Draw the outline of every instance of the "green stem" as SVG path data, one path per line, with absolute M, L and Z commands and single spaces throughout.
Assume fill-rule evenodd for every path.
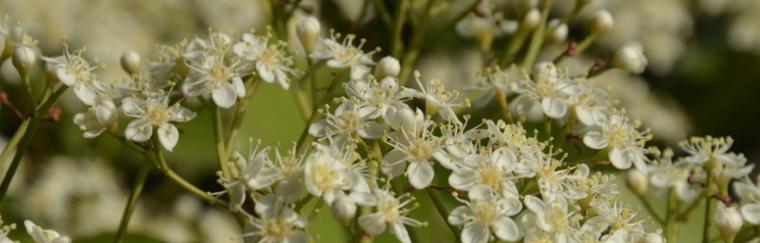
M 232 123 L 230 129 L 229 135 L 225 144 L 225 148 L 227 149 L 226 153 L 231 155 L 231 149 L 233 148 L 243 120 L 245 116 L 249 103 L 255 91 L 260 83 L 256 80 L 251 79 L 251 85 L 247 88 L 247 92 L 246 96 L 241 99 L 237 106 L 234 118 Z
M 16 152 L 11 162 L 10 166 L 6 172 L 3 178 L 2 183 L 0 186 L 0 203 L 6 195 L 12 180 L 24 154 L 29 146 L 35 133 L 40 121 L 36 116 L 32 116 L 27 118 L 29 120 L 29 124 L 25 131 L 16 131 L 19 132 L 23 132 L 23 135 L 18 144 L 16 148 Z M 13 147 L 10 143 L 7 148 Z
M 319 112 L 316 110 L 311 113 L 311 115 L 304 128 L 298 140 L 296 149 L 298 154 L 299 153 L 304 151 L 302 150 L 306 147 L 305 144 L 309 135 L 309 128 L 312 123 L 316 122 L 319 117 Z M 347 71 L 343 70 L 335 76 L 335 77 L 328 88 L 328 92 L 322 99 L 319 103 L 319 106 L 323 106 L 323 105 L 328 103 L 333 96 L 337 88 L 335 88 L 340 86 L 340 80 Z
M 496 94 L 502 115 L 506 122 L 512 122 L 513 120 L 511 112 L 509 111 L 509 107 L 507 99 L 507 96 L 505 92 L 499 90 L 495 92 L 497 93 Z
M 113 242 L 118 243 L 122 242 L 123 238 L 126 233 L 130 219 L 137 201 L 142 191 L 145 182 L 149 173 L 150 169 L 149 163 L 143 161 L 137 176 L 135 183 L 129 196 L 123 212 L 121 220 Z
M 702 242 L 705 243 L 709 242 L 710 238 L 710 234 L 712 219 L 712 209 L 713 203 L 711 199 L 712 191 L 712 185 L 711 187 L 713 177 L 713 173 L 711 169 L 708 168 L 711 166 L 708 166 L 706 182 L 705 193 L 705 207 L 704 220 L 702 234 Z M 712 163 L 709 160 L 708 163 Z
M 668 193 L 668 197 L 666 205 L 667 209 L 665 224 L 666 242 L 676 242 L 677 234 L 677 223 L 675 217 L 677 214 L 676 207 L 677 200 L 675 192 L 671 189 Z
M 13 136 L 7 144 L 0 155 L 0 168 L 3 168 L 8 158 L 15 150 L 18 145 L 20 141 L 25 135 L 30 123 L 31 123 L 31 119 L 27 118 L 20 125 Z
M 218 162 L 220 166 L 222 172 L 225 177 L 229 177 L 229 171 L 227 167 L 228 158 L 227 157 L 227 151 L 225 147 L 224 131 L 222 125 L 222 116 L 220 108 L 214 105 L 210 105 L 213 115 L 213 120 L 214 132 Z M 161 146 L 156 146 L 157 148 Z
M 186 190 L 210 203 L 210 204 L 222 207 L 226 207 L 228 203 L 225 203 L 219 199 L 213 197 L 206 192 L 196 187 L 191 183 L 187 181 L 183 178 L 177 174 L 171 169 L 166 161 L 157 138 L 155 138 L 153 145 L 154 149 L 153 150 L 155 158 L 151 158 L 156 162 L 158 169 L 166 176 L 180 186 Z M 146 153 L 145 156 L 149 156 Z
M 541 14 L 541 21 L 535 32 L 533 32 L 528 50 L 526 55 L 523 61 L 522 65 L 525 70 L 531 70 L 540 49 L 543 43 L 544 38 L 546 29 L 546 24 L 553 0 L 545 0 L 543 8 Z
M 409 5 L 409 0 L 400 0 L 396 9 L 395 17 L 395 21 L 393 25 L 392 38 L 391 52 L 392 56 L 396 57 L 400 57 L 402 51 L 404 47 L 403 42 L 401 35 L 402 35 L 403 26 L 406 20 L 406 12 Z
M 652 206 L 648 200 L 641 195 L 637 193 L 634 193 L 639 200 L 641 201 L 645 208 L 654 219 L 655 219 L 657 223 L 661 225 L 661 226 L 665 224 L 665 220 L 663 220 Z
M 455 226 L 448 223 L 447 219 L 449 213 L 441 197 L 431 188 L 424 189 L 426 190 L 437 211 L 450 230 L 453 235 L 456 242 L 459 242 L 458 237 L 460 234 L 460 230 Z

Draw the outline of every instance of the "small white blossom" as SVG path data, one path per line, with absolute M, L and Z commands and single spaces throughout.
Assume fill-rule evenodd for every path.
M 517 241 L 521 236 L 521 232 L 519 227 L 511 217 L 515 215 L 521 211 L 522 205 L 516 196 L 501 198 L 490 189 L 484 186 L 477 186 L 471 189 L 468 194 L 469 202 L 465 201 L 466 205 L 455 208 L 448 216 L 448 222 L 454 225 L 464 225 L 461 235 L 461 241 L 464 243 L 485 243 L 490 241 L 492 231 L 500 240 L 511 241 Z
M 36 243 L 69 243 L 72 241 L 69 237 L 62 235 L 55 231 L 50 229 L 44 229 L 29 220 L 25 220 L 24 223 L 27 232 Z
M 414 201 L 410 194 L 406 194 L 396 197 L 387 189 L 374 189 L 372 199 L 366 201 L 377 208 L 375 212 L 363 215 L 358 218 L 358 222 L 364 231 L 373 236 L 383 233 L 386 229 L 386 225 L 390 225 L 393 233 L 400 242 L 407 243 L 412 242 L 406 229 L 405 225 L 413 227 L 419 227 L 427 224 L 416 220 L 407 216 L 412 209 L 417 206 L 407 207 Z
M 127 139 L 137 142 L 144 142 L 150 139 L 153 134 L 154 128 L 157 128 L 159 141 L 166 150 L 172 151 L 178 140 L 179 136 L 179 132 L 172 122 L 185 122 L 195 118 L 195 113 L 177 103 L 169 106 L 169 96 L 160 96 L 146 99 L 135 97 L 129 97 L 122 100 L 122 109 L 125 115 L 134 119 L 127 126 L 125 133 Z
M 391 177 L 399 176 L 406 169 L 406 174 L 412 186 L 418 189 L 422 189 L 428 186 L 432 182 L 434 175 L 433 164 L 434 156 L 442 152 L 442 139 L 435 136 L 431 130 L 433 122 L 425 119 L 421 111 L 418 109 L 414 124 L 410 129 L 403 129 L 388 135 L 388 144 L 394 148 L 390 152 L 386 153 L 383 159 L 382 168 L 383 173 Z M 406 162 L 410 165 L 406 167 Z
M 42 58 L 48 63 L 54 67 L 55 73 L 59 80 L 65 85 L 72 87 L 77 97 L 86 105 L 94 105 L 98 96 L 105 88 L 103 84 L 100 81 L 96 80 L 96 76 L 93 72 L 97 67 L 91 65 L 81 56 L 83 52 L 71 53 L 66 49 L 61 57 L 49 58 Z
M 309 237 L 304 230 L 308 223 L 307 219 L 303 217 L 293 210 L 285 206 L 281 201 L 270 195 L 256 201 L 256 211 L 258 216 L 247 222 L 252 226 L 250 231 L 244 234 L 243 237 L 248 237 L 252 238 L 252 242 L 265 243 L 278 243 L 282 242 L 295 243 L 309 243 Z
M 323 38 L 319 40 L 314 48 L 314 51 L 310 54 L 310 58 L 317 60 L 327 60 L 327 66 L 338 69 L 350 68 L 350 74 L 351 80 L 364 78 L 371 70 L 368 66 L 375 64 L 371 58 L 375 51 L 364 53 L 361 49 L 365 43 L 364 39 L 360 40 L 359 46 L 354 46 L 353 42 L 356 37 L 351 34 L 345 36 L 341 43 L 337 39 L 341 38 L 341 34 L 332 34 L 329 39 Z
M 86 112 L 78 113 L 73 118 L 74 123 L 84 132 L 83 135 L 86 138 L 93 138 L 99 136 L 104 131 L 115 126 L 116 124 L 119 112 L 113 101 L 109 99 L 98 98 L 95 104 L 89 108 Z
M 292 57 L 286 55 L 286 45 L 283 41 L 275 44 L 269 44 L 269 38 L 268 38 L 247 33 L 242 36 L 242 41 L 233 45 L 232 50 L 238 56 L 248 61 L 253 61 L 257 73 L 260 78 L 266 82 L 271 83 L 275 82 L 285 89 L 289 89 L 288 75 L 293 75 L 295 72 L 292 67 L 293 64 Z
M 607 148 L 609 151 L 608 157 L 612 164 L 619 169 L 628 169 L 633 165 L 638 169 L 642 171 L 646 171 L 646 154 L 645 143 L 652 138 L 648 131 L 641 132 L 636 129 L 640 126 L 638 121 L 631 123 L 624 113 L 613 113 L 599 124 L 599 130 L 590 131 L 582 138 L 585 145 L 593 149 L 603 149 Z

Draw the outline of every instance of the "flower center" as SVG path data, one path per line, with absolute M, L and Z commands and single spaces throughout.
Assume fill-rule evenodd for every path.
M 270 237 L 274 239 L 281 240 L 285 239 L 287 235 L 291 232 L 292 228 L 291 224 L 285 220 L 281 219 L 280 217 L 276 217 L 271 219 L 267 221 L 264 227 L 264 235 Z
M 148 122 L 152 125 L 157 126 L 165 123 L 169 121 L 169 115 L 167 111 L 167 106 L 161 103 L 155 104 L 149 104 L 146 109 L 145 117 Z
M 432 156 L 433 150 L 432 146 L 421 139 L 414 139 L 408 149 L 408 152 L 411 157 L 417 160 L 426 160 L 430 158 Z
M 312 180 L 314 182 L 315 186 L 319 188 L 324 191 L 330 190 L 336 186 L 335 179 L 336 174 L 329 166 L 322 164 L 318 164 L 313 167 Z
M 396 200 L 388 199 L 383 199 L 385 200 L 380 200 L 380 201 L 377 206 L 378 212 L 387 222 L 396 222 L 400 219 L 400 215 L 397 209 L 398 207 L 398 203 Z
M 498 211 L 498 207 L 495 202 L 487 201 L 475 201 L 471 206 L 475 220 L 483 224 L 488 225 L 495 220 L 499 214 Z
M 503 175 L 501 169 L 490 163 L 486 163 L 478 168 L 478 173 L 480 176 L 480 183 L 489 187 L 495 190 L 500 190 L 503 180 Z

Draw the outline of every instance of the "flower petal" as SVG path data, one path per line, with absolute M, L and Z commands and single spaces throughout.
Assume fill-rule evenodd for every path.
M 146 121 L 142 119 L 137 119 L 130 122 L 127 126 L 125 132 L 125 137 L 130 140 L 137 142 L 144 142 L 148 140 L 152 135 L 153 129 L 151 125 Z
M 160 142 L 164 148 L 168 151 L 172 151 L 177 143 L 179 134 L 177 128 L 173 125 L 169 123 L 164 123 L 159 126 L 158 131 L 158 137 Z
M 496 236 L 502 240 L 509 241 L 515 241 L 520 238 L 520 230 L 518 226 L 514 221 L 515 220 L 505 216 L 503 216 L 498 219 L 491 225 L 493 229 Z
M 564 117 L 567 112 L 567 104 L 558 98 L 554 97 L 544 97 L 541 102 L 542 107 L 546 115 L 552 118 L 559 118 Z
M 385 222 L 380 214 L 376 213 L 372 213 L 370 214 L 363 215 L 359 217 L 358 222 L 362 229 L 369 234 L 374 236 L 380 234 L 384 232 L 386 227 Z
M 742 216 L 746 219 L 745 220 L 751 224 L 756 225 L 760 224 L 760 203 L 752 203 L 754 204 L 749 204 L 742 206 L 741 211 Z
M 85 104 L 90 106 L 95 104 L 95 101 L 97 97 L 97 94 L 89 87 L 84 83 L 78 82 L 80 83 L 77 83 L 73 86 L 76 96 Z
M 400 242 L 405 243 L 410 243 L 412 242 L 408 233 L 404 225 L 400 223 L 393 223 L 392 226 L 392 232 Z
M 236 90 L 232 85 L 226 82 L 224 82 L 215 86 L 212 90 L 212 98 L 217 106 L 221 108 L 229 108 L 234 105 L 237 98 Z
M 586 134 L 583 139 L 584 144 L 590 148 L 599 150 L 607 147 L 609 142 L 607 138 L 601 133 L 597 131 L 591 131 L 587 133 Z
M 488 227 L 480 223 L 474 222 L 470 222 L 465 225 L 461 234 L 461 239 L 462 243 L 487 243 L 490 236 L 490 231 Z
M 609 158 L 611 162 L 616 168 L 621 169 L 627 169 L 631 167 L 632 163 L 629 151 L 617 148 L 613 148 L 610 152 L 609 154 Z
M 417 189 L 421 189 L 425 188 L 430 185 L 433 179 L 434 175 L 434 171 L 431 165 L 428 161 L 416 161 L 411 163 L 407 169 L 407 173 L 409 180 L 410 184 Z
M 465 206 L 458 206 L 458 207 L 451 211 L 448 216 L 447 219 L 448 223 L 452 224 L 453 225 L 462 225 L 468 222 L 470 220 L 468 219 L 473 213 L 472 211 L 469 207 Z

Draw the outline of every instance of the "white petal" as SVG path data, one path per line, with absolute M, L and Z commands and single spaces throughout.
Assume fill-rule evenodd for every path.
M 407 157 L 404 152 L 400 150 L 395 149 L 385 154 L 383 158 L 382 169 L 381 167 L 383 173 L 390 177 L 395 177 L 400 175 L 403 173 L 406 163 L 405 165 L 404 161 Z
M 73 74 L 69 69 L 64 67 L 61 67 L 56 69 L 56 74 L 61 82 L 68 86 L 72 86 L 73 85 L 77 82 L 76 75 Z
M 363 79 L 366 75 L 370 73 L 370 68 L 366 66 L 362 65 L 352 65 L 350 71 L 350 76 L 351 80 Z
M 631 152 L 621 149 L 617 148 L 613 148 L 610 152 L 609 154 L 609 158 L 611 162 L 616 168 L 621 169 L 627 169 L 631 167 L 632 163 L 629 153 Z
M 142 100 L 135 98 L 129 97 L 127 98 L 122 99 L 122 103 L 121 108 L 125 115 L 133 117 L 138 117 L 145 112 L 144 111 L 139 104 L 142 103 Z
M 302 183 L 297 179 L 290 178 L 286 180 L 280 181 L 275 190 L 276 195 L 283 198 L 286 203 L 296 202 L 300 197 L 302 188 Z
M 237 97 L 235 88 L 230 83 L 224 82 L 213 88 L 212 93 L 212 98 L 217 106 L 221 108 L 229 108 L 234 105 Z
M 240 77 L 234 77 L 232 80 L 232 84 L 235 90 L 238 97 L 244 97 L 246 93 L 246 90 L 242 80 Z
M 465 225 L 461 234 L 461 239 L 462 243 L 487 243 L 490 236 L 490 231 L 487 226 L 476 222 L 470 222 Z
M 260 62 L 256 64 L 256 69 L 257 73 L 261 79 L 268 83 L 272 83 L 275 79 L 275 77 L 272 71 L 267 68 L 265 64 L 264 64 Z
M 378 235 L 384 232 L 386 227 L 385 222 L 381 216 L 377 213 L 373 213 L 369 214 L 363 215 L 359 217 L 358 222 L 364 231 L 373 236 Z
M 364 192 L 352 192 L 349 196 L 358 204 L 364 206 L 372 206 L 377 204 L 377 199 L 373 194 Z
M 170 120 L 176 122 L 185 122 L 195 118 L 196 114 L 196 113 L 182 106 L 178 103 L 171 107 L 169 111 L 171 115 Z
M 346 223 L 350 220 L 356 215 L 357 207 L 353 200 L 349 197 L 344 195 L 340 195 L 335 198 L 330 206 L 331 206 L 331 211 L 333 216 L 341 221 L 341 222 Z
M 587 107 L 578 105 L 575 109 L 576 115 L 579 121 L 585 125 L 587 126 L 591 126 L 595 124 L 595 120 L 593 115 L 591 111 Z
M 454 170 L 448 179 L 449 184 L 454 188 L 458 190 L 469 190 L 473 186 L 474 186 L 477 178 L 477 174 L 473 171 L 468 169 L 460 169 L 458 170 Z
M 524 202 L 525 206 L 533 212 L 536 213 L 542 213 L 546 207 L 546 204 L 540 199 L 536 197 L 531 195 L 527 195 L 526 197 L 525 195 Z
M 381 137 L 384 133 L 384 125 L 380 123 L 372 121 L 368 121 L 366 125 L 367 127 L 358 130 L 359 135 L 364 138 L 371 139 L 377 139 Z
M 508 217 L 503 216 L 498 219 L 491 225 L 493 228 L 495 235 L 499 238 L 506 241 L 515 241 L 520 238 L 520 230 L 518 226 L 514 221 L 514 220 Z
M 429 162 L 425 161 L 416 161 L 411 163 L 407 169 L 407 172 L 410 184 L 417 189 L 422 189 L 427 187 L 432 181 L 434 176 L 434 172 L 433 168 Z
M 146 121 L 142 119 L 137 119 L 130 122 L 127 126 L 125 133 L 125 137 L 130 140 L 137 142 L 144 142 L 148 140 L 152 135 L 153 129 L 151 125 Z
M 597 131 L 591 131 L 587 133 L 586 134 L 583 139 L 584 144 L 590 148 L 599 150 L 604 148 L 608 146 L 608 139 L 601 133 Z
M 448 216 L 447 219 L 448 223 L 452 224 L 453 225 L 462 225 L 468 222 L 469 220 L 468 218 L 473 214 L 472 210 L 469 207 L 465 206 L 458 206 L 458 207 L 451 211 Z
M 559 118 L 564 117 L 567 112 L 567 105 L 563 101 L 558 98 L 554 97 L 544 97 L 541 102 L 542 107 L 546 115 L 552 118 Z
M 412 243 L 412 242 L 408 233 L 404 225 L 400 223 L 396 223 L 392 224 L 392 232 L 400 242 L 405 243 Z
M 89 105 L 94 105 L 97 97 L 96 93 L 85 84 L 83 83 L 77 83 L 72 87 L 74 87 L 74 91 L 76 95 L 84 104 Z
M 741 213 L 745 219 L 745 220 L 751 224 L 756 225 L 760 224 L 760 203 L 755 203 L 753 204 L 749 204 L 742 206 L 741 211 Z
M 173 125 L 169 123 L 165 123 L 160 125 L 158 129 L 158 137 L 160 142 L 164 148 L 168 151 L 172 151 L 177 143 L 179 134 L 177 128 Z

